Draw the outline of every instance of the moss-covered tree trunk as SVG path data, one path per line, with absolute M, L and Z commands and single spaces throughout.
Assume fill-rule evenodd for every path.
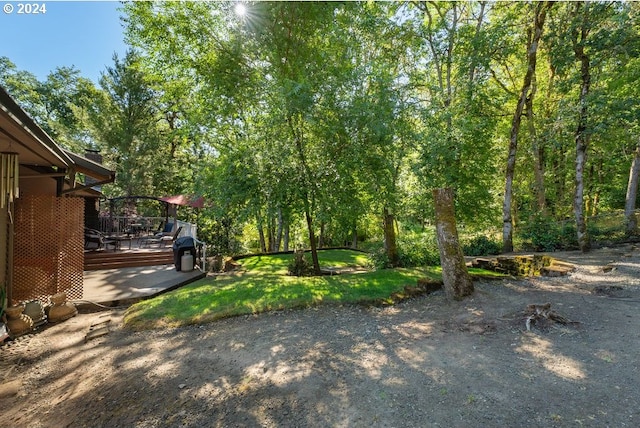
M 397 245 L 395 229 L 395 217 L 386 206 L 383 211 L 384 247 L 391 266 L 395 267 L 399 266 L 399 255 Z
M 505 189 L 503 203 L 503 252 L 513 252 L 513 230 L 512 207 L 513 183 L 515 172 L 518 137 L 523 113 L 528 99 L 533 97 L 532 84 L 535 80 L 535 73 L 537 61 L 537 51 L 542 34 L 547 10 L 552 4 L 548 2 L 540 2 L 535 4 L 535 13 L 533 25 L 529 30 L 529 38 L 527 46 L 527 69 L 514 114 L 511 125 L 506 172 Z
M 466 268 L 465 262 L 462 250 L 459 243 L 455 217 L 453 188 L 440 188 L 433 191 L 436 221 L 436 231 L 441 263 L 444 288 L 446 294 L 448 298 L 458 300 L 463 298 L 473 293 L 474 289 L 473 284 Z
M 640 174 L 640 138 L 638 138 L 638 142 L 630 170 L 627 191 L 625 201 L 626 236 L 634 236 L 637 232 L 637 221 L 635 215 L 635 210 Z
M 266 253 L 267 251 L 266 241 L 264 233 L 262 216 L 258 212 L 256 215 L 257 229 L 259 237 L 260 250 L 262 253 Z
M 582 26 L 573 33 L 573 47 L 575 55 L 575 59 L 580 62 L 581 76 L 581 86 L 579 99 L 578 126 L 575 134 L 576 152 L 576 171 L 575 180 L 574 213 L 576 221 L 577 239 L 581 252 L 588 252 L 591 248 L 589 235 L 587 229 L 584 208 L 584 170 L 587 160 L 586 161 L 590 137 L 587 127 L 588 119 L 588 97 L 590 90 L 591 77 L 590 70 L 590 59 L 585 50 L 586 40 L 589 34 L 590 29 L 584 20 Z M 583 3 L 576 3 L 575 12 L 576 16 L 582 14 Z

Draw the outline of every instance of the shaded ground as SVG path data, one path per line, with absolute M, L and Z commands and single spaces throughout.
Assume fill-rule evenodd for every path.
M 592 254 L 562 253 L 559 257 L 579 264 L 578 270 L 569 277 L 477 282 L 474 297 L 461 302 L 447 303 L 440 292 L 386 308 L 327 307 L 234 318 L 200 326 L 132 333 L 121 328 L 122 313 L 116 311 L 82 315 L 0 349 L 1 381 L 18 380 L 18 395 L 0 398 L 1 422 L 8 426 L 51 427 L 200 427 L 204 426 L 325 427 L 478 427 L 528 426 L 533 427 L 640 427 L 640 317 L 640 251 L 632 246 L 596 251 Z M 528 304 L 550 302 L 555 311 L 578 324 L 535 326 L 527 332 L 523 311 Z M 88 326 L 111 319 L 110 334 L 85 342 Z

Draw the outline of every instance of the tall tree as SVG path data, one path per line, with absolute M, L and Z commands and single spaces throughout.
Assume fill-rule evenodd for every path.
M 572 33 L 572 45 L 576 60 L 580 65 L 580 85 L 578 123 L 575 133 L 576 159 L 575 193 L 574 200 L 574 212 L 576 224 L 578 244 L 582 252 L 588 252 L 590 248 L 590 239 L 587 231 L 584 210 L 584 173 L 590 137 L 587 127 L 588 121 L 588 97 L 591 85 L 591 79 L 590 58 L 585 49 L 585 45 L 591 29 L 588 15 L 584 3 L 576 2 L 574 8 L 574 18 L 579 21 Z
M 513 251 L 513 223 L 511 211 L 513 190 L 513 183 L 516 161 L 516 157 L 519 131 L 524 109 L 528 102 L 530 103 L 529 111 L 531 107 L 534 94 L 532 90 L 532 82 L 535 76 L 538 47 L 541 39 L 547 11 L 552 4 L 549 2 L 538 2 L 533 5 L 534 9 L 533 22 L 528 30 L 527 53 L 527 69 L 514 114 L 511 125 L 508 156 L 506 167 L 506 181 L 504 194 L 503 211 L 503 251 L 508 252 Z
M 114 65 L 108 68 L 99 81 L 104 92 L 102 97 L 96 99 L 94 104 L 87 112 L 87 118 L 97 141 L 101 142 L 107 150 L 105 161 L 114 164 L 118 178 L 117 189 L 112 189 L 113 195 L 133 196 L 153 193 L 150 171 L 154 169 L 152 165 L 158 162 L 158 140 L 157 125 L 158 119 L 157 100 L 154 92 L 147 83 L 144 74 L 136 67 L 140 56 L 134 51 L 129 49 L 123 60 L 114 54 Z
M 499 115 L 498 109 L 502 104 L 501 97 L 496 97 L 489 84 L 491 55 L 496 45 L 500 45 L 501 33 L 495 40 L 485 27 L 491 22 L 485 18 L 493 6 L 488 3 L 430 2 L 415 3 L 415 9 L 410 8 L 401 14 L 412 18 L 405 20 L 403 27 L 408 35 L 410 54 L 414 59 L 415 64 L 408 74 L 415 91 L 412 101 L 420 104 L 420 137 L 417 147 L 420 157 L 414 168 L 425 188 L 453 187 L 456 191 L 457 214 L 464 220 L 483 221 L 493 221 L 495 205 L 490 201 L 495 185 L 492 156 L 495 152 L 493 134 Z
M 7 57 L 0 57 L 0 82 L 37 122 L 42 128 L 62 146 L 78 153 L 82 153 L 86 147 L 92 145 L 91 137 L 83 125 L 81 117 L 78 111 L 84 109 L 95 93 L 95 86 L 89 79 L 82 77 L 79 70 L 73 67 L 59 67 L 49 73 L 45 81 L 40 81 L 30 72 L 19 70 Z

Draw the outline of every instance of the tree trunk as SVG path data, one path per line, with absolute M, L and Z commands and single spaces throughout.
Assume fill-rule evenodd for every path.
M 268 224 L 267 228 L 268 236 L 268 246 L 269 252 L 274 252 L 275 250 L 275 228 L 274 219 L 270 218 L 269 217 L 267 224 Z
M 538 137 L 535 125 L 533 109 L 533 99 L 536 92 L 536 88 L 535 73 L 532 82 L 531 96 L 527 97 L 526 108 L 526 112 L 529 135 L 531 142 L 531 147 L 534 157 L 534 169 L 535 191 L 538 211 L 545 217 L 547 213 L 544 180 L 544 149 L 538 138 Z
M 283 216 L 282 209 L 278 207 L 278 213 L 277 222 L 278 222 L 276 235 L 275 250 L 276 251 L 280 251 L 281 243 L 282 245 L 283 225 Z
M 260 250 L 262 253 L 266 253 L 267 251 L 265 236 L 263 228 L 263 225 L 262 218 L 258 213 L 257 218 L 257 227 L 259 235 L 259 238 Z
M 448 298 L 458 300 L 463 298 L 473 293 L 474 287 L 467 270 L 462 250 L 459 243 L 455 217 L 453 189 L 449 188 L 437 189 L 433 191 L 436 221 L 436 230 L 445 292 Z
M 527 49 L 527 61 L 528 65 L 523 84 L 512 121 L 509 143 L 509 147 L 506 170 L 505 191 L 503 205 L 503 252 L 509 252 L 513 251 L 513 224 L 511 211 L 512 207 L 513 183 L 515 170 L 517 146 L 517 140 L 524 108 L 531 91 L 531 85 L 536 67 L 538 45 L 542 34 L 547 9 L 552 5 L 548 2 L 542 2 L 535 5 L 535 13 L 533 33 L 530 37 Z
M 289 251 L 290 233 L 290 229 L 289 222 L 287 221 L 284 226 L 283 246 L 283 251 Z
M 310 243 L 315 276 L 321 274 L 318 258 L 316 241 L 313 226 L 313 220 L 311 214 L 311 208 L 314 204 L 315 198 L 313 175 L 307 163 L 303 145 L 303 134 L 300 127 L 296 126 L 294 116 L 290 114 L 287 119 L 290 127 L 297 151 L 300 164 L 300 172 L 303 179 L 303 189 L 302 195 Z
M 591 162 L 588 178 L 588 183 L 589 183 L 585 205 L 585 213 L 590 216 L 594 216 L 598 215 L 599 209 L 599 203 L 601 188 L 602 190 L 604 184 L 603 175 L 603 164 L 602 155 L 599 154 L 597 162 Z
M 320 226 L 320 232 L 318 242 L 318 248 L 323 248 L 326 246 L 325 241 L 325 231 L 326 225 L 324 221 L 321 221 Z
M 626 232 L 626 236 L 634 236 L 637 231 L 637 220 L 635 215 L 635 211 L 640 172 L 640 138 L 638 138 L 638 142 L 630 169 L 628 184 L 625 201 L 625 210 Z
M 564 145 L 557 150 L 555 150 L 552 159 L 552 175 L 554 178 L 554 190 L 555 200 L 552 206 L 551 215 L 557 215 L 562 211 L 563 207 L 567 205 L 568 201 L 566 185 L 567 167 L 567 161 L 566 150 Z
M 315 235 L 313 229 L 313 221 L 308 206 L 305 206 L 305 216 L 307 224 L 309 236 L 312 257 L 314 272 L 315 275 L 320 275 L 321 273 L 318 257 L 317 250 Z
M 584 214 L 584 179 L 583 181 L 584 166 L 586 162 L 586 156 L 587 146 L 577 134 L 576 136 L 576 171 L 574 205 L 574 212 L 576 223 L 578 244 L 582 252 L 588 252 L 590 249 L 590 240 L 586 228 L 586 222 Z
M 397 246 L 395 228 L 395 220 L 394 215 L 390 213 L 388 208 L 386 206 L 383 211 L 383 219 L 384 239 L 385 251 L 390 262 L 391 266 L 395 267 L 399 265 L 399 256 Z
M 354 220 L 354 223 L 352 233 L 352 247 L 353 249 L 357 249 L 358 238 L 357 231 L 357 224 Z
M 590 60 L 584 49 L 584 44 L 589 33 L 589 31 L 584 22 L 579 33 L 576 32 L 573 37 L 573 47 L 576 60 L 580 62 L 581 76 L 581 87 L 579 101 L 579 109 L 578 126 L 575 134 L 576 158 L 575 192 L 574 199 L 574 213 L 576 221 L 577 237 L 578 243 L 581 251 L 586 252 L 590 251 L 590 239 L 586 227 L 586 222 L 584 214 L 584 169 L 586 164 L 587 152 L 589 141 L 589 136 L 587 132 L 588 109 L 587 102 L 587 98 L 590 88 Z M 576 17 L 583 6 L 581 2 L 576 5 Z

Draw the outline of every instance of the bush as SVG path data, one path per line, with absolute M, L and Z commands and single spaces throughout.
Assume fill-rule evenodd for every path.
M 397 242 L 400 267 L 436 266 L 440 264 L 439 253 L 435 237 L 424 233 L 413 233 L 409 232 L 400 236 Z M 378 269 L 386 269 L 392 267 L 384 247 L 383 243 L 379 243 L 375 248 L 370 248 L 369 255 L 369 266 Z
M 387 269 L 392 267 L 389 259 L 383 246 L 378 246 L 369 250 L 368 257 L 369 261 L 367 262 L 368 267 L 376 269 Z
M 542 216 L 536 216 L 531 219 L 521 230 L 519 234 L 524 243 L 525 250 L 540 251 L 550 251 L 574 249 L 578 247 L 576 230 L 574 223 L 566 222 L 562 224 Z
M 434 266 L 440 265 L 440 259 L 438 246 L 435 237 L 423 233 L 421 234 L 410 234 L 399 239 L 399 252 L 400 266 L 405 267 Z
M 500 254 L 502 249 L 502 245 L 495 241 L 490 239 L 483 235 L 475 237 L 468 242 L 463 245 L 463 251 L 465 255 L 470 256 L 474 256 L 495 255 Z

